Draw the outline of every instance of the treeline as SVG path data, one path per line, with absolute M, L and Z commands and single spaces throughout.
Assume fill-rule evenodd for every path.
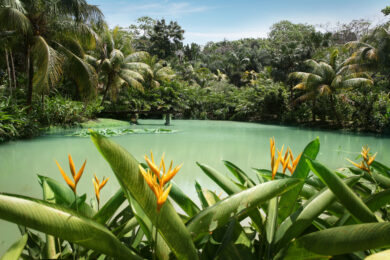
M 202 119 L 217 119 L 316 125 L 335 128 L 347 128 L 380 132 L 387 132 L 389 128 L 390 37 L 387 23 L 375 26 L 364 20 L 358 20 L 320 31 L 313 26 L 282 21 L 273 25 L 267 38 L 214 42 L 201 46 L 197 44 L 183 44 L 184 31 L 177 22 L 140 17 L 137 23 L 126 28 L 108 28 L 98 7 L 89 4 L 84 0 L 45 1 L 41 0 L 0 0 L 0 105 L 0 140 L 36 135 L 41 128 L 53 125 L 73 125 L 98 115 L 102 110 L 109 111 L 131 110 L 135 111 L 156 110 L 171 111 L 179 118 Z M 381 11 L 387 16 L 388 7 Z

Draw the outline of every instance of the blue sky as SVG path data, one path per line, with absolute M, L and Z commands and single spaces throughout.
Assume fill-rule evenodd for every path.
M 354 19 L 366 18 L 375 23 L 386 21 L 380 10 L 390 4 L 389 0 L 256 0 L 242 0 L 238 1 L 228 0 L 163 0 L 159 1 L 155 0 L 89 0 L 88 2 L 99 6 L 103 12 L 107 21 L 111 27 L 118 25 L 125 27 L 134 23 L 138 17 L 149 16 L 155 19 L 163 18 L 177 21 L 185 31 L 185 43 L 194 42 L 204 44 L 209 41 L 219 41 L 225 39 L 232 40 L 251 37 L 265 37 L 271 25 L 281 20 L 289 20 L 296 23 L 306 23 L 316 25 L 329 23 L 329 26 L 334 26 L 336 22 L 348 22 Z

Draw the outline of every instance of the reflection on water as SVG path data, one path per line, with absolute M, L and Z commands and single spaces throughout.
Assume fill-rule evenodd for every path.
M 172 126 L 162 126 L 163 120 L 140 120 L 141 125 L 128 127 L 135 128 L 167 128 L 179 131 L 171 134 L 132 134 L 110 138 L 130 151 L 139 161 L 143 160 L 143 156 L 152 150 L 157 159 L 165 152 L 167 161 L 174 160 L 174 166 L 184 161 L 184 166 L 175 178 L 176 183 L 180 185 L 183 190 L 198 202 L 194 186 L 195 179 L 204 187 L 215 191 L 219 194 L 222 191 L 211 182 L 194 163 L 198 161 L 207 164 L 220 171 L 227 174 L 221 160 L 230 160 L 253 177 L 252 167 L 259 168 L 269 168 L 270 161 L 269 150 L 269 138 L 275 136 L 276 148 L 281 148 L 282 144 L 289 145 L 295 155 L 302 151 L 306 144 L 318 136 L 321 143 L 320 153 L 318 159 L 326 164 L 330 168 L 334 169 L 348 165 L 345 158 L 354 159 L 358 154 L 362 145 L 368 144 L 373 152 L 378 152 L 377 160 L 390 164 L 390 157 L 387 156 L 390 139 L 386 137 L 378 137 L 367 135 L 356 135 L 334 132 L 306 130 L 298 128 L 235 122 L 213 121 L 172 121 Z M 78 191 L 87 193 L 89 199 L 94 198 L 93 187 L 91 179 L 95 172 L 98 176 L 112 176 L 111 170 L 108 165 L 98 152 L 89 138 L 65 136 L 63 131 L 57 133 L 30 140 L 11 142 L 0 145 L 0 192 L 7 192 L 26 195 L 41 198 L 41 191 L 36 175 L 41 174 L 63 181 L 54 162 L 55 159 L 62 165 L 68 165 L 67 154 L 71 154 L 78 169 L 84 160 L 88 159 L 84 175 L 79 183 Z M 16 225 L 0 220 L 0 255 L 19 235 Z M 119 187 L 117 181 L 113 176 L 106 186 L 101 195 L 103 204 Z M 70 134 L 68 129 L 65 134 Z

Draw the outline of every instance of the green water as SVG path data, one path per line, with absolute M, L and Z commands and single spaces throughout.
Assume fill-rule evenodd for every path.
M 139 161 L 143 161 L 143 156 L 152 150 L 156 157 L 160 157 L 165 151 L 167 160 L 174 160 L 174 165 L 184 162 L 184 166 L 175 179 L 184 191 L 197 201 L 194 185 L 195 179 L 204 187 L 220 193 L 221 189 L 217 187 L 202 172 L 194 163 L 198 161 L 209 165 L 224 173 L 228 173 L 220 160 L 230 160 L 254 177 L 250 167 L 263 168 L 269 168 L 269 138 L 275 136 L 277 148 L 281 148 L 282 144 L 289 145 L 295 155 L 301 152 L 306 144 L 318 136 L 321 143 L 320 153 L 318 159 L 332 169 L 348 166 L 345 158 L 354 159 L 358 154 L 362 145 L 368 144 L 373 151 L 378 153 L 377 160 L 390 164 L 389 150 L 390 144 L 390 138 L 362 135 L 356 135 L 337 132 L 315 131 L 289 127 L 233 122 L 209 121 L 173 121 L 171 126 L 165 127 L 162 120 L 140 120 L 141 125 L 131 128 L 169 128 L 179 132 L 167 134 L 132 134 L 110 138 L 132 153 Z M 78 170 L 85 158 L 87 162 L 84 174 L 79 183 L 78 193 L 87 193 L 89 199 L 94 197 L 92 179 L 94 172 L 99 178 L 103 176 L 112 177 L 101 193 L 103 203 L 120 187 L 108 165 L 98 152 L 89 138 L 67 136 L 62 132 L 30 140 L 10 142 L 0 145 L 0 192 L 6 192 L 26 195 L 38 198 L 42 196 L 36 175 L 41 174 L 63 181 L 54 160 L 58 161 L 68 173 L 68 166 L 67 155 L 71 154 Z M 17 226 L 13 224 L 0 220 L 0 256 L 13 241 L 19 237 Z

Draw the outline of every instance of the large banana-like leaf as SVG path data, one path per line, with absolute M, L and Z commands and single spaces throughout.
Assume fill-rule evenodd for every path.
M 383 260 L 390 259 L 390 249 L 383 251 L 369 256 L 366 258 L 364 259 L 367 260 Z
M 104 224 L 111 219 L 117 210 L 123 203 L 126 199 L 122 190 L 123 189 L 119 189 L 104 205 L 93 217 L 93 221 L 94 220 L 101 224 Z
M 224 164 L 229 170 L 241 183 L 243 185 L 249 188 L 255 186 L 256 184 L 246 173 L 237 166 L 234 164 L 228 161 L 223 161 Z
M 294 241 L 287 250 L 278 256 L 284 255 L 284 259 L 315 259 L 302 257 L 302 255 L 308 255 L 308 252 L 319 255 L 328 256 L 338 255 L 371 249 L 387 247 L 390 246 L 390 223 L 386 222 L 387 223 L 371 223 L 352 225 L 327 229 L 311 233 L 300 238 Z
M 110 232 L 103 226 L 91 220 L 79 215 L 75 212 L 63 207 L 43 201 L 16 195 L 12 195 L 0 193 L 0 218 L 20 225 L 26 226 L 53 236 L 79 244 L 85 247 L 119 259 L 141 259 L 125 246 Z
M 74 204 L 75 200 L 73 191 L 67 186 L 49 177 L 38 175 L 42 187 L 45 195 L 45 200 L 51 203 L 54 203 L 61 206 L 70 207 Z M 88 204 L 83 201 L 78 203 L 78 209 L 79 214 L 89 218 L 93 216 L 95 212 Z M 78 201 L 80 201 L 83 196 L 78 197 Z
M 242 189 L 232 181 L 214 169 L 207 165 L 203 164 L 197 162 L 197 165 L 202 169 L 204 173 L 208 176 L 219 186 L 229 195 L 236 193 L 241 191 Z
M 278 180 L 261 184 L 249 189 L 242 191 L 227 198 L 202 211 L 197 215 L 188 223 L 187 227 L 193 237 L 197 237 L 214 230 L 226 224 L 232 216 L 244 214 L 263 203 L 287 191 L 301 183 L 300 179 L 288 179 L 284 180 Z
M 180 189 L 178 185 L 173 182 L 172 183 L 172 187 L 169 195 L 183 210 L 190 217 L 191 217 L 196 214 L 199 213 L 200 210 L 196 204 Z
M 27 234 L 24 234 L 21 239 L 20 239 L 13 244 L 12 245 L 0 259 L 1 260 L 18 260 L 27 242 L 28 236 Z
M 229 195 L 240 192 L 243 189 L 231 180 L 225 176 L 209 166 L 197 162 L 197 165 L 202 169 L 205 174 L 209 177 L 219 186 Z M 262 217 L 258 210 L 254 209 L 253 211 L 249 213 L 249 215 L 253 221 L 253 223 L 258 230 L 259 231 L 263 229 L 262 225 L 263 225 Z
M 113 171 L 124 189 L 128 190 L 133 198 L 136 200 L 142 209 L 155 226 L 158 218 L 158 224 L 160 233 L 176 256 L 181 259 L 198 259 L 197 253 L 189 232 L 184 225 L 179 216 L 169 201 L 166 202 L 159 212 L 157 212 L 157 201 L 155 196 L 139 171 L 139 164 L 135 158 L 123 148 L 117 144 L 98 134 L 93 132 L 91 138 L 100 152 L 110 165 Z
M 348 210 L 353 216 L 363 222 L 376 222 L 377 220 L 375 216 L 372 212 L 354 192 L 334 173 L 318 162 L 314 160 L 306 159 L 307 162 L 310 168 L 329 188 L 333 192 L 337 198 Z
M 317 138 L 309 143 L 305 148 L 302 154 L 301 159 L 298 164 L 293 174 L 293 178 L 301 179 L 302 180 L 306 180 L 310 170 L 304 158 L 308 158 L 315 159 L 319 151 L 320 145 L 319 139 Z M 302 189 L 304 182 L 301 183 L 283 195 L 280 200 L 279 207 L 279 223 L 285 219 L 290 216 L 297 202 L 298 197 Z
M 309 227 L 313 220 L 323 213 L 336 198 L 332 191 L 326 188 L 324 190 L 311 198 L 295 212 L 290 216 L 284 220 L 278 229 L 276 233 L 274 242 L 276 250 L 285 245 L 291 240 L 299 236 L 305 229 Z M 354 176 L 345 180 L 345 182 L 349 185 L 356 183 L 360 178 L 360 176 Z

